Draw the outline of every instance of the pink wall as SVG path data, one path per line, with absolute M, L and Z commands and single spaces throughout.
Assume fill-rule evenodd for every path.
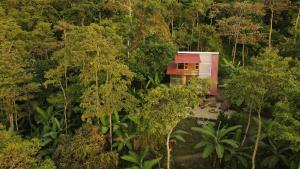
M 218 55 L 214 55 L 216 54 L 212 55 L 212 59 L 211 72 L 211 84 L 212 82 L 211 86 L 210 93 L 212 95 L 216 95 L 218 91 L 217 85 L 218 83 Z

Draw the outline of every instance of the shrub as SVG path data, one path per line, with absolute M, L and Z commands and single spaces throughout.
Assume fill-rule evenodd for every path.
M 96 127 L 89 125 L 85 125 L 77 131 L 75 135 L 71 137 L 64 138 L 62 142 L 58 147 L 55 153 L 54 152 L 54 157 L 57 167 L 61 169 L 83 169 L 87 168 L 92 169 L 112 169 L 116 168 L 118 160 L 118 154 L 115 152 L 107 152 L 105 149 L 105 145 L 106 141 L 104 136 L 99 134 Z

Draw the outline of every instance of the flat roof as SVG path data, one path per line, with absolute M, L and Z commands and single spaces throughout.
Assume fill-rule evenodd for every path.
M 219 54 L 219 52 L 207 52 L 193 51 L 179 51 L 176 53 L 180 53 L 193 54 Z

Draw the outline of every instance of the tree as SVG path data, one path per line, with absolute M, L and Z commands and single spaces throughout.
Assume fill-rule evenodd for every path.
M 37 60 L 49 59 L 53 51 L 55 51 L 55 50 L 57 46 L 57 42 L 52 29 L 51 28 L 51 23 L 44 22 L 40 22 L 33 28 L 35 29 L 31 32 L 31 36 L 29 41 L 30 45 L 30 49 L 29 49 L 32 55 L 32 59 L 33 58 Z
M 271 14 L 270 19 L 270 26 L 269 33 L 268 44 L 270 49 L 272 46 L 272 39 L 273 25 L 274 13 L 277 12 L 281 12 L 285 10 L 287 10 L 287 8 L 288 8 L 290 4 L 290 0 L 267 0 L 266 3 L 266 7 L 270 10 Z
M 46 72 L 44 76 L 47 79 L 44 83 L 45 86 L 48 87 L 48 85 L 52 85 L 57 86 L 59 87 L 63 95 L 63 102 L 64 107 L 63 112 L 64 116 L 64 120 L 65 130 L 67 134 L 68 128 L 68 118 L 67 113 L 70 103 L 69 95 L 68 91 L 69 91 L 68 87 L 69 77 L 68 72 L 71 67 L 75 67 L 76 65 L 74 64 L 75 60 L 74 56 L 72 53 L 72 51 L 74 47 L 74 43 L 76 43 L 76 39 L 71 37 L 77 35 L 71 34 L 75 32 L 69 32 L 71 28 L 71 25 L 64 21 L 59 21 L 57 27 L 57 29 L 63 32 L 62 37 L 64 41 L 63 42 L 64 47 L 61 49 L 56 51 L 53 55 L 51 59 L 55 62 L 57 63 L 57 67 L 51 69 Z
M 146 38 L 145 39 L 135 51 L 134 49 L 132 56 L 129 60 L 129 67 L 134 71 L 136 75 L 135 78 L 139 81 L 140 81 L 142 85 L 146 85 L 144 84 L 146 80 L 146 79 L 150 79 L 155 77 L 157 73 L 157 75 L 160 80 L 163 75 L 164 71 L 166 68 L 172 61 L 176 51 L 175 49 L 175 45 L 170 41 L 166 41 L 154 34 Z
M 81 32 L 83 37 L 82 41 L 78 42 L 77 50 L 73 51 L 76 55 L 83 56 L 82 61 L 80 77 L 82 83 L 86 88 L 81 98 L 81 107 L 85 109 L 85 111 L 82 117 L 83 120 L 91 119 L 95 117 L 98 118 L 102 116 L 108 115 L 110 120 L 110 142 L 112 147 L 112 119 L 111 117 L 114 112 L 118 112 L 125 108 L 129 108 L 135 100 L 127 91 L 132 78 L 133 74 L 126 65 L 122 63 L 121 51 L 123 48 L 121 37 L 117 36 L 112 28 L 93 24 L 89 25 L 91 26 L 83 27 Z
M 133 33 L 132 48 L 134 49 L 138 47 L 147 37 L 153 35 L 153 34 L 157 35 L 161 39 L 166 41 L 170 40 L 171 35 L 169 30 L 168 25 L 162 15 L 161 12 L 162 7 L 159 1 L 155 0 L 148 0 L 144 1 L 139 1 L 136 6 L 136 10 L 134 12 L 134 16 L 136 16 L 136 22 L 133 27 L 133 30 L 132 35 Z
M 235 62 L 236 55 L 237 51 L 237 45 L 242 43 L 243 47 L 242 52 L 243 62 L 243 66 L 245 61 L 245 51 L 244 53 L 245 44 L 255 44 L 261 41 L 262 38 L 261 27 L 259 23 L 255 22 L 253 15 L 259 17 L 263 15 L 263 6 L 261 3 L 241 2 L 236 2 L 229 5 L 218 5 L 220 9 L 225 8 L 222 10 L 229 10 L 230 16 L 217 21 L 217 23 L 221 36 L 225 36 L 229 37 L 229 39 L 234 41 L 234 45 L 232 51 L 232 61 Z
M 252 157 L 252 169 L 255 169 L 255 159 L 260 139 L 262 125 L 261 118 L 261 113 L 268 108 L 273 104 L 282 99 L 286 96 L 284 91 L 295 86 L 294 79 L 292 75 L 289 70 L 289 60 L 281 58 L 274 49 L 268 48 L 262 53 L 257 57 L 252 59 L 252 65 L 247 67 L 239 71 L 229 79 L 225 81 L 225 93 L 234 104 L 245 107 L 249 112 L 253 111 L 257 113 L 258 117 L 258 127 L 256 141 L 253 152 Z
M 56 168 L 53 161 L 48 159 L 47 160 L 43 160 L 38 158 L 38 152 L 42 145 L 40 141 L 36 138 L 32 139 L 23 139 L 18 135 L 17 134 L 10 131 L 6 131 L 4 126 L 0 123 L 0 138 L 1 136 L 0 145 L 0 167 L 3 168 L 27 169 L 38 169 L 42 168 L 49 169 L 54 169 Z
M 28 54 L 26 50 L 25 40 L 24 42 L 20 37 L 24 33 L 16 23 L 15 20 L 7 17 L 3 17 L 0 21 L 1 26 L 0 37 L 1 42 L 0 47 L 0 98 L 2 106 L 1 108 L 6 114 L 11 129 L 14 130 L 14 129 L 18 130 L 18 106 L 15 102 L 24 100 L 23 101 L 29 98 L 31 93 L 38 89 L 38 84 L 33 81 L 33 75 L 30 69 L 30 63 L 28 57 L 27 59 Z
M 145 99 L 145 103 L 140 114 L 141 123 L 140 121 L 140 132 L 143 132 L 145 136 L 144 141 L 149 144 L 156 145 L 162 143 L 165 138 L 166 149 L 167 151 L 166 159 L 167 157 L 167 169 L 170 169 L 170 155 L 171 151 L 170 146 L 170 138 L 173 130 L 180 121 L 188 116 L 190 109 L 199 104 L 201 100 L 200 97 L 207 93 L 208 87 L 207 83 L 203 82 L 199 84 L 199 79 L 195 79 L 187 86 L 170 86 L 172 87 L 161 86 L 151 90 L 148 94 Z
M 220 122 L 218 125 L 217 130 L 213 123 L 208 123 L 210 124 L 205 125 L 202 127 L 194 127 L 190 129 L 192 130 L 201 133 L 203 137 L 203 140 L 197 144 L 195 146 L 196 149 L 204 147 L 204 149 L 202 153 L 202 158 L 206 158 L 210 156 L 215 153 L 220 160 L 222 160 L 224 156 L 226 150 L 234 148 L 238 148 L 239 146 L 236 140 L 228 138 L 228 135 L 233 134 L 231 133 L 242 127 L 239 125 L 228 127 L 224 127 L 220 128 Z M 213 162 L 213 167 L 216 167 L 216 157 Z
M 107 152 L 105 148 L 106 142 L 104 136 L 99 134 L 96 127 L 91 125 L 85 125 L 77 131 L 75 135 L 71 137 L 65 137 L 61 144 L 57 148 L 54 154 L 54 158 L 58 169 L 64 169 L 68 168 L 77 169 L 86 169 L 90 168 L 109 169 L 115 169 L 117 165 L 118 161 L 118 154 L 115 152 Z

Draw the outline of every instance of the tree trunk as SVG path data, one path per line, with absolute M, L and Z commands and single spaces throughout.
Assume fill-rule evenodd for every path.
M 167 169 L 170 169 L 170 160 L 171 162 L 170 158 L 171 160 L 171 156 L 170 143 L 169 145 L 171 135 L 173 131 L 173 127 L 174 128 L 173 126 L 167 136 L 166 149 L 167 147 Z
M 234 65 L 236 55 L 237 45 L 238 39 L 237 41 L 238 37 L 236 37 L 235 40 L 235 42 L 233 50 L 233 60 L 232 61 Z
M 15 115 L 15 121 L 16 131 L 18 131 L 18 116 L 16 108 L 16 99 L 14 94 L 14 96 L 13 100 L 14 98 L 13 103 L 13 107 Z
M 261 108 L 260 108 L 257 113 L 258 113 L 258 131 L 256 139 L 255 145 L 252 156 L 252 169 L 255 169 L 256 165 L 255 164 L 255 160 L 258 149 L 258 147 L 261 135 L 261 129 L 262 125 L 261 118 L 261 113 L 260 115 L 261 111 Z
M 294 43 L 296 43 L 297 38 L 297 34 L 298 26 L 300 15 L 300 10 L 299 8 L 298 13 L 295 25 L 295 36 Z
M 13 111 L 14 111 L 11 106 L 12 106 L 11 99 L 8 99 L 7 101 L 7 105 L 5 105 L 9 107 L 7 112 L 9 120 L 10 126 L 10 130 L 12 130 L 13 132 L 14 128 L 14 115 Z
M 243 42 L 242 49 L 242 56 L 243 68 L 245 65 L 245 44 Z
M 174 19 L 172 15 L 171 24 L 171 35 L 173 39 L 174 37 Z
M 272 46 L 271 38 L 272 39 L 273 24 L 274 11 L 275 10 L 271 9 L 271 13 L 270 24 L 269 36 L 269 40 L 268 45 L 269 43 L 269 48 L 273 47 Z
M 109 114 L 109 126 L 110 130 L 109 128 L 110 132 L 109 134 L 110 134 L 109 138 L 110 136 L 110 150 L 112 151 L 113 138 L 112 131 L 112 114 Z
M 59 81 L 60 87 L 62 91 L 64 99 L 64 112 L 63 110 L 64 114 L 64 117 L 65 131 L 67 133 L 68 124 L 67 123 L 67 99 L 66 92 L 61 82 L 62 81 Z
M 248 116 L 247 127 L 246 126 L 245 132 L 241 145 L 243 146 L 246 140 L 248 132 L 250 127 L 251 121 L 252 111 L 250 111 Z

